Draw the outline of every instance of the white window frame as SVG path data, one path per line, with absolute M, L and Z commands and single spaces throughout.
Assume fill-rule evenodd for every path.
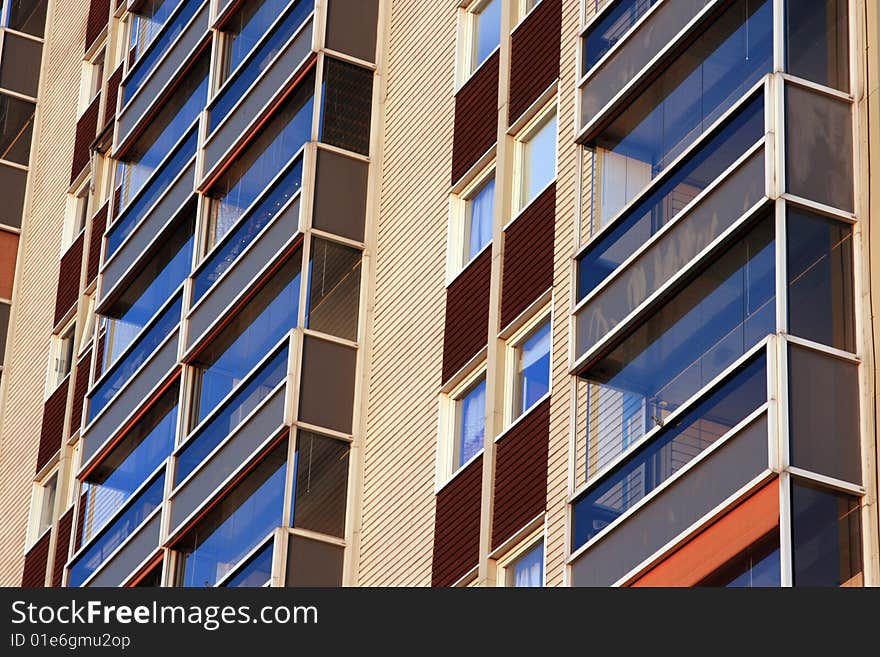
M 32 485 L 31 505 L 27 531 L 27 539 L 26 543 L 28 547 L 33 546 L 45 533 L 51 529 L 57 519 L 59 506 L 59 499 L 61 492 L 61 474 L 59 466 L 56 464 L 42 477 Z M 45 528 L 41 527 L 42 515 L 47 486 L 54 477 L 55 479 L 55 497 L 48 524 Z
M 45 395 L 47 399 L 62 384 L 64 380 L 70 376 L 77 353 L 76 344 L 76 317 L 74 317 L 59 331 L 51 336 L 49 354 L 49 360 L 47 370 L 46 391 Z M 69 333 L 72 343 L 70 369 L 64 376 L 60 376 L 56 366 L 56 362 L 60 357 L 62 346 L 66 337 Z
M 107 55 L 108 45 L 106 41 L 101 45 L 97 47 L 93 56 L 82 61 L 80 86 L 77 110 L 77 117 L 81 117 L 96 97 L 100 94 L 107 75 Z
M 544 528 L 542 527 L 522 541 L 497 561 L 496 586 L 508 588 L 513 587 L 509 580 L 513 574 L 515 565 L 520 559 L 539 546 L 543 546 L 542 576 L 541 587 L 546 587 L 547 577 L 547 554 Z
M 516 135 L 514 139 L 514 164 L 513 199 L 512 209 L 514 218 L 528 207 L 545 189 L 555 182 L 558 176 L 559 165 L 559 128 L 557 103 L 555 97 L 552 102 L 537 112 L 523 127 Z M 526 146 L 554 115 L 557 121 L 557 132 L 554 153 L 554 175 L 551 181 L 532 199 L 525 199 L 525 173 L 524 169 Z
M 97 317 L 95 313 L 95 300 L 96 292 L 94 291 L 87 296 L 83 305 L 84 311 L 84 315 L 81 324 L 83 328 L 78 348 L 76 352 L 79 357 L 92 343 Z
M 483 62 L 477 62 L 475 47 L 477 23 L 477 15 L 493 0 L 472 0 L 468 2 L 463 2 L 460 7 L 458 23 L 458 42 L 456 62 L 456 89 L 461 88 L 500 47 L 500 40 L 498 45 Z M 499 25 L 499 33 L 502 39 L 505 32 L 503 25 Z M 504 0 L 497 0 L 503 5 Z
M 65 210 L 65 217 L 63 229 L 61 254 L 65 253 L 68 249 L 85 229 L 91 214 L 91 179 L 87 179 L 73 192 L 68 194 Z M 76 224 L 81 214 L 83 202 L 85 213 L 82 226 L 77 229 Z
M 469 460 L 459 466 L 455 461 L 455 449 L 458 438 L 457 415 L 458 405 L 466 395 L 478 382 L 482 378 L 488 378 L 487 365 L 485 361 L 470 372 L 448 392 L 441 396 L 440 425 L 437 460 L 436 486 L 437 490 L 453 479 L 472 462 L 482 455 L 484 448 L 480 448 Z M 484 407 L 484 423 L 486 414 Z
M 529 0 L 517 0 L 517 26 L 523 21 L 524 21 L 531 12 L 537 9 L 538 6 L 543 0 L 536 0 L 535 5 L 529 9 L 528 4 Z
M 508 338 L 505 348 L 504 424 L 506 431 L 538 405 L 551 394 L 553 379 L 553 319 L 550 305 L 546 306 L 536 313 Z M 550 331 L 550 365 L 548 377 L 548 392 L 526 410 L 522 412 L 515 411 L 514 406 L 518 375 L 518 352 L 526 340 L 531 337 L 532 333 L 545 322 L 549 323 Z
M 450 218 L 448 234 L 447 269 L 447 284 L 451 283 L 469 264 L 475 260 L 487 249 L 492 247 L 493 239 L 486 245 L 472 258 L 465 260 L 465 236 L 467 232 L 468 210 L 469 204 L 482 188 L 486 184 L 491 180 L 495 179 L 495 194 L 493 198 L 493 229 L 494 219 L 498 205 L 498 191 L 499 187 L 496 174 L 495 161 L 485 167 L 467 183 L 460 193 L 452 194 L 450 204 Z

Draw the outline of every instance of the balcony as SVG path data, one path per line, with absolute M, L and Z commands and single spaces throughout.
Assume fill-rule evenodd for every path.
M 175 15 L 171 17 L 144 53 L 133 66 L 122 83 L 123 105 L 118 118 L 118 142 L 120 146 L 127 144 L 167 89 L 194 54 L 202 45 L 208 33 L 209 25 L 210 3 L 206 0 L 184 0 Z

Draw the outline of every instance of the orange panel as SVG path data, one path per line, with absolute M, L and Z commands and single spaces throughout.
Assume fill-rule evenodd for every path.
M 680 548 L 635 581 L 631 586 L 642 587 L 681 587 L 694 586 L 717 570 L 775 528 L 779 521 L 779 494 L 778 481 L 774 479 L 743 502 L 686 543 Z
M 0 230 L 0 298 L 11 299 L 13 287 L 18 244 L 19 238 L 17 234 Z

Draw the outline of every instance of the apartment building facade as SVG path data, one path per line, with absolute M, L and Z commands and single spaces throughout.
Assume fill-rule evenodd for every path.
M 49 0 L 43 79 L 19 259 L 41 263 L 20 271 L 6 354 L 0 445 L 5 488 L 0 506 L 11 532 L 2 547 L 2 582 L 27 586 L 843 586 L 877 585 L 878 555 L 872 233 L 876 194 L 880 10 L 862 0 L 446 0 L 428 3 L 366 0 Z

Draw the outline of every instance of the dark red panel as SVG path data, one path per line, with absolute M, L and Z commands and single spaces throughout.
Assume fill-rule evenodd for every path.
M 106 228 L 109 202 L 105 202 L 92 219 L 91 224 L 87 265 L 87 285 L 91 284 L 97 275 L 100 263 L 102 239 Z
M 432 586 L 441 587 L 452 585 L 478 564 L 479 552 L 482 468 L 482 455 L 471 463 L 437 494 L 432 567 Z
M 98 37 L 105 26 L 108 24 L 110 12 L 110 0 L 91 0 L 90 5 L 86 30 L 85 51 L 87 51 Z
M 25 556 L 21 586 L 27 588 L 39 588 L 45 586 L 45 579 L 47 567 L 51 531 L 47 531 L 30 549 Z
M 546 509 L 549 438 L 550 398 L 548 398 L 532 410 L 499 440 L 496 453 L 496 469 L 494 487 L 494 509 L 492 533 L 492 548 L 496 548 Z
M 74 508 L 70 507 L 60 518 L 58 524 L 58 537 L 55 548 L 55 555 L 52 572 L 52 587 L 60 587 L 62 584 L 62 578 L 65 564 L 67 560 Z
M 94 142 L 97 131 L 98 114 L 100 101 L 100 93 L 92 101 L 77 123 L 71 172 L 71 183 L 89 163 L 90 155 L 90 145 Z
M 505 232 L 504 242 L 500 323 L 503 329 L 553 285 L 555 218 L 555 185 L 554 183 L 531 203 Z
M 499 54 L 497 50 L 474 74 L 456 94 L 452 166 L 452 181 L 454 185 L 497 141 L 497 119 L 499 76 Z
M 561 45 L 562 0 L 543 0 L 527 18 L 516 28 L 511 37 L 511 63 L 509 117 L 509 123 L 513 124 L 540 96 L 559 76 Z
M 45 403 L 40 437 L 36 469 L 37 473 L 55 454 L 60 449 L 62 441 L 68 388 L 70 377 L 67 376 Z
M 488 336 L 489 299 L 491 268 L 491 249 L 487 249 L 464 270 L 447 289 L 443 360 L 443 382 L 452 376 L 486 345 Z
M 114 73 L 109 78 L 107 82 L 105 112 L 104 125 L 105 127 L 115 119 L 115 115 L 119 89 L 122 78 L 123 70 L 121 64 Z
M 79 295 L 80 272 L 81 272 L 85 232 L 83 231 L 69 248 L 60 261 L 58 285 L 56 295 L 54 322 L 56 326 L 76 303 Z
M 85 395 L 88 389 L 89 377 L 89 372 L 91 365 L 91 357 L 92 351 L 90 348 L 83 357 L 78 362 L 76 371 L 74 387 L 72 410 L 70 421 L 70 434 L 72 435 L 80 426 Z

